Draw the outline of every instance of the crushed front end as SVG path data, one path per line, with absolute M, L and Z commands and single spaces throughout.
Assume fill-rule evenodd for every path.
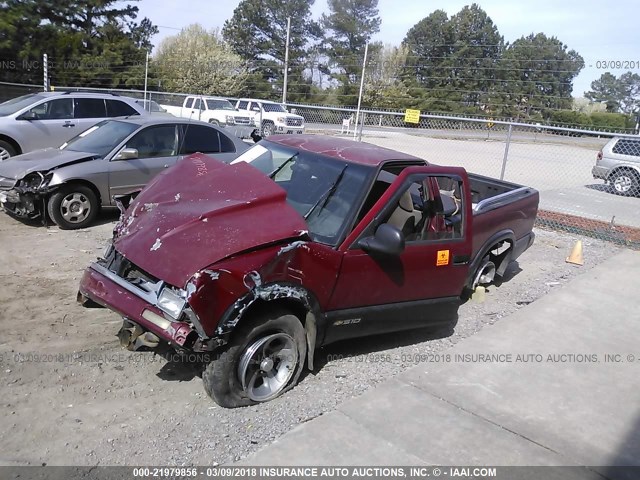
M 0 204 L 5 211 L 14 216 L 27 219 L 35 219 L 43 215 L 46 210 L 46 201 L 48 196 L 51 192 L 49 185 L 52 177 L 51 173 L 46 175 L 39 172 L 34 172 L 17 181 L 11 178 L 0 177 Z
M 124 318 L 124 324 L 118 335 L 123 345 L 132 351 L 143 347 L 155 347 L 161 342 L 165 342 L 179 349 L 194 351 L 210 350 L 214 345 L 202 342 L 208 338 L 197 316 L 187 302 L 187 292 L 158 279 L 143 271 L 120 254 L 113 246 L 109 245 L 104 258 L 92 263 L 85 271 L 79 287 L 78 301 L 87 307 L 93 302 L 118 313 Z

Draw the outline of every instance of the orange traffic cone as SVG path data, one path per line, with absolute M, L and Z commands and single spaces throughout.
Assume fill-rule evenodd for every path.
M 572 250 L 570 255 L 566 258 L 566 262 L 577 265 L 584 265 L 583 259 L 582 246 L 582 241 L 578 240 L 575 244 Z

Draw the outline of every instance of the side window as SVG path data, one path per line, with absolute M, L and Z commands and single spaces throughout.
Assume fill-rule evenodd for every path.
M 185 103 L 185 108 L 192 108 L 194 102 L 194 98 L 188 98 L 186 104 Z
M 248 102 L 246 101 L 239 101 L 238 103 L 238 107 L 236 107 L 240 110 L 246 110 L 248 105 Z
M 74 118 L 106 118 L 105 99 L 77 98 L 74 101 Z
M 45 102 L 32 108 L 29 112 L 36 114 L 38 120 L 46 120 L 69 119 L 73 118 L 73 103 L 71 98 L 64 98 L 60 99 L 56 99 Z
M 216 129 L 201 125 L 188 125 L 184 127 L 185 131 L 184 145 L 181 154 L 190 154 L 198 152 L 203 153 L 219 153 L 225 150 L 221 150 L 221 142 L 220 140 L 222 136 Z
M 202 102 L 200 98 L 197 98 L 194 103 L 193 108 L 197 110 L 202 110 Z
M 612 153 L 634 156 L 640 156 L 640 142 L 635 140 L 627 139 L 619 139 L 612 149 Z
M 138 150 L 138 158 L 144 158 L 165 157 L 177 155 L 176 140 L 176 134 L 175 125 L 162 125 L 160 126 L 150 127 L 143 130 L 137 134 L 127 142 L 126 148 L 134 148 Z
M 122 101 L 118 100 L 106 100 L 106 112 L 108 117 L 114 117 L 125 116 L 138 115 L 138 113 L 133 107 Z
M 422 241 L 428 241 L 463 238 L 464 212 L 462 183 L 458 178 L 443 176 L 412 175 L 407 183 L 393 196 L 390 205 L 385 206 L 383 220 L 378 224 L 387 223 L 395 227 L 403 233 L 407 243 Z M 383 195 L 391 185 L 396 176 L 388 172 L 383 171 L 376 180 L 359 216 L 359 222 Z M 371 230 L 368 234 L 374 234 Z
M 251 111 L 258 112 L 260 112 L 261 109 L 259 104 L 255 102 L 252 102 L 250 105 L 250 107 Z

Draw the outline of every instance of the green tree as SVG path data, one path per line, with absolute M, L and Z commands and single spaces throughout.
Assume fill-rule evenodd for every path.
M 307 55 L 307 49 L 322 36 L 320 27 L 311 17 L 310 9 L 315 0 L 241 0 L 232 17 L 225 22 L 222 32 L 223 37 L 236 53 L 249 63 L 252 82 L 248 85 L 249 93 L 275 99 L 281 98 L 283 85 L 285 52 L 287 29 L 287 18 L 291 18 L 289 52 L 288 100 L 296 100 L 302 98 L 311 91 L 311 82 L 305 74 Z
M 365 47 L 373 35 L 379 31 L 381 22 L 377 8 L 378 0 L 328 0 L 329 15 L 323 14 L 320 22 L 327 32 L 324 51 L 328 59 L 325 71 L 339 82 L 343 104 L 353 105 L 357 103 L 359 80 L 361 73 Z M 369 52 L 372 56 L 376 54 L 376 48 L 380 47 L 373 46 Z
M 407 50 L 405 78 L 420 87 L 432 89 L 441 87 L 447 83 L 449 70 L 445 65 L 451 54 L 453 42 L 453 32 L 447 14 L 442 10 L 436 10 L 409 29 L 402 43 Z
M 135 22 L 139 7 L 129 5 L 121 6 L 117 0 L 79 0 L 75 2 L 35 0 L 7 0 L 0 3 L 0 59 L 18 59 L 21 65 L 29 65 L 28 61 L 40 62 L 44 53 L 48 54 L 50 61 L 50 75 L 55 85 L 108 86 L 112 87 L 123 86 L 139 76 L 139 71 L 144 68 L 144 58 L 152 46 L 149 38 L 157 32 L 157 28 L 146 18 L 139 23 Z M 16 69 L 11 73 L 2 72 L 2 77 L 12 76 L 16 81 L 41 82 L 43 69 L 39 66 L 31 69 Z
M 238 96 L 242 94 L 249 77 L 246 62 L 227 45 L 216 30 L 209 32 L 196 23 L 183 29 L 179 34 L 165 38 L 159 46 L 154 59 L 154 63 L 163 81 L 164 90 L 187 93 L 232 96 Z
M 455 101 L 449 100 L 449 85 L 451 68 L 449 64 L 454 41 L 454 33 L 447 14 L 442 10 L 436 10 L 410 28 L 402 43 L 408 49 L 403 78 L 405 83 L 408 87 L 411 96 L 417 99 L 417 106 L 421 109 L 427 111 L 441 111 L 448 112 L 454 110 L 456 105 L 451 105 Z
M 419 98 L 419 105 L 422 110 L 452 112 L 476 112 L 483 110 L 490 115 L 499 105 L 497 65 L 504 50 L 504 41 L 490 17 L 476 3 L 465 7 L 449 19 L 443 10 L 436 10 L 409 29 L 402 44 L 408 48 L 408 52 L 404 79 L 412 96 Z
M 504 49 L 504 41 L 493 21 L 481 7 L 474 3 L 470 6 L 466 6 L 449 20 L 450 28 L 453 33 L 453 41 L 450 54 L 444 66 L 449 69 L 449 79 L 448 98 L 457 102 L 459 110 L 472 112 L 478 109 L 484 110 L 490 113 L 499 107 L 497 81 L 497 68 Z
M 507 47 L 500 63 L 500 72 L 503 82 L 503 100 L 510 105 L 515 106 L 517 114 L 528 116 L 536 112 L 541 113 L 548 110 L 571 109 L 573 101 L 572 95 L 573 81 L 584 66 L 584 60 L 576 51 L 572 50 L 555 37 L 547 37 L 543 32 L 522 37 Z
M 375 52 L 367 63 L 364 86 L 363 105 L 371 107 L 384 108 L 403 109 L 413 105 L 414 101 L 409 94 L 409 89 L 403 81 L 402 76 L 408 53 L 408 49 L 404 46 L 394 47 L 396 46 L 379 44 L 374 46 L 373 51 Z
M 585 97 L 595 102 L 604 103 L 606 106 L 606 111 L 611 113 L 620 112 L 627 114 L 631 114 L 637 112 L 640 106 L 640 75 L 630 72 L 623 73 L 619 78 L 609 72 L 605 72 L 602 76 L 591 83 L 591 91 L 585 93 Z

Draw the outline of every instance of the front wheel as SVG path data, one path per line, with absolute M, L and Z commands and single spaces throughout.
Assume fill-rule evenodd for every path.
M 220 124 L 219 121 L 214 119 L 212 119 L 208 122 L 211 124 L 215 126 L 218 126 L 219 128 Z
M 307 352 L 304 328 L 298 318 L 286 311 L 274 311 L 257 319 L 235 333 L 227 349 L 208 365 L 202 375 L 204 387 L 211 398 L 222 407 L 231 408 L 246 406 L 274 399 L 295 385 L 303 368 Z
M 622 196 L 632 196 L 640 194 L 640 183 L 638 180 L 638 176 L 633 172 L 629 170 L 617 170 L 610 178 L 610 182 L 613 187 L 615 193 Z
M 51 219 L 62 229 L 70 230 L 83 228 L 91 224 L 97 213 L 99 207 L 96 195 L 88 186 L 71 184 L 63 187 L 50 197 L 47 206 L 48 213 Z
M 262 137 L 267 137 L 273 134 L 275 129 L 274 125 L 272 123 L 268 122 L 264 122 L 264 124 L 262 128 Z

